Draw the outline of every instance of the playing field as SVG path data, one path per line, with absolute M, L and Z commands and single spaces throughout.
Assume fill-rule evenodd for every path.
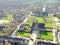
M 43 17 L 39 16 L 41 17 L 36 17 L 39 23 L 43 23 L 44 21 Z
M 15 34 L 18 36 L 28 37 L 31 36 L 31 33 L 28 33 L 24 31 L 19 31 Z
M 44 31 L 40 31 L 38 36 L 40 37 L 38 38 L 41 38 L 45 40 L 53 40 L 53 37 L 52 32 Z

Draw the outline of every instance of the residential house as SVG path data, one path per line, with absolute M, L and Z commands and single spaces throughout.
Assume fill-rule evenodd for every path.
M 57 44 L 51 43 L 49 42 L 38 41 L 37 40 L 36 45 L 59 45 Z

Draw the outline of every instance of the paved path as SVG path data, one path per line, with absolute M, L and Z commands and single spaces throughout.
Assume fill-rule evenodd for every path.
M 38 31 L 33 30 L 32 34 L 31 39 L 34 39 L 32 40 L 34 41 L 30 40 L 28 45 L 34 45 L 34 43 L 36 40 L 37 34 L 40 32 Z
M 53 37 L 53 42 L 56 42 L 56 36 L 55 38 L 56 34 L 56 30 L 54 29 L 52 29 L 52 33 L 54 38 Z

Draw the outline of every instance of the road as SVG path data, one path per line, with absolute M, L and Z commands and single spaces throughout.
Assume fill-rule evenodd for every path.
M 56 42 L 56 30 L 54 29 L 52 29 L 52 33 L 54 38 L 53 41 L 54 42 Z

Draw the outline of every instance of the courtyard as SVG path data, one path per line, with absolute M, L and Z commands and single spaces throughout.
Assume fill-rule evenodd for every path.
M 19 31 L 15 34 L 18 36 L 26 37 L 30 37 L 31 35 L 32 34 L 24 31 Z
M 40 17 L 36 17 L 36 18 L 39 24 L 40 23 L 44 23 L 44 21 L 43 17 L 39 16 Z
M 44 40 L 53 40 L 53 37 L 52 32 L 44 31 L 40 31 L 38 35 L 37 34 L 38 37 L 36 38 L 40 38 Z

